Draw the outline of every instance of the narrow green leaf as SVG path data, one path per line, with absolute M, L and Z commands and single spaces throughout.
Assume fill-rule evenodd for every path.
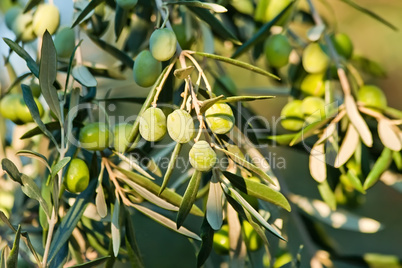
M 124 169 L 116 166 L 115 168 L 134 182 L 150 191 L 155 194 L 157 195 L 160 191 L 160 186 L 151 181 L 145 177 L 141 175 Z M 166 200 L 170 203 L 179 207 L 182 201 L 182 197 L 180 195 L 173 191 L 168 188 L 166 188 L 160 195 L 160 197 Z M 194 204 L 191 210 L 191 213 L 198 216 L 203 216 L 203 212 L 195 205 Z
M 280 206 L 288 211 L 292 211 L 290 205 L 286 198 L 279 192 L 271 188 L 270 187 L 259 182 L 244 178 L 232 173 L 226 171 L 222 171 L 223 174 L 232 184 L 234 186 L 243 192 L 249 195 L 274 204 Z
M 215 146 L 213 147 L 220 151 L 221 151 L 228 155 L 233 161 L 249 170 L 253 172 L 265 180 L 274 185 L 276 185 L 274 181 L 262 170 L 253 164 L 249 162 L 244 158 L 240 157 L 239 156 L 228 151 L 224 149 Z
M 86 66 L 82 65 L 77 65 L 72 68 L 72 72 L 71 73 L 75 80 L 79 82 L 82 85 L 86 87 L 95 87 L 97 86 L 97 82 L 93 75 L 91 74 Z
M 120 207 L 120 201 L 118 197 L 116 197 L 116 198 L 113 211 L 111 226 L 111 231 L 113 248 L 113 252 L 115 257 L 119 256 L 118 255 L 121 242 L 121 236 L 119 220 L 120 216 L 119 217 Z
M 223 193 L 218 179 L 219 173 L 214 170 L 214 174 L 211 179 L 209 187 L 209 191 L 206 208 L 206 218 L 208 222 L 212 229 L 217 230 L 221 228 L 223 221 L 223 212 L 222 199 Z
M 102 182 L 105 166 L 102 161 L 101 169 L 98 178 L 98 185 L 96 189 L 96 194 L 97 192 L 95 199 L 96 208 L 98 213 L 101 217 L 101 218 L 105 218 L 107 215 L 108 210 L 105 198 L 104 191 L 102 186 Z
M 236 36 L 225 27 L 220 20 L 219 20 L 209 11 L 203 8 L 188 6 L 187 7 L 188 9 L 200 19 L 209 24 L 212 30 L 213 31 L 217 33 L 221 38 L 232 41 L 234 44 L 241 45 L 241 43 Z
M 208 3 L 197 1 L 176 1 L 172 2 L 166 2 L 167 5 L 173 5 L 177 4 L 181 5 L 190 6 L 194 7 L 207 9 L 213 11 L 217 13 L 222 13 L 227 12 L 227 9 L 225 7 L 218 4 Z
M 0 267 L 6 267 L 7 260 L 10 252 L 10 250 L 8 246 L 9 245 L 5 245 L 2 250 L 1 252 L 0 263 Z
M 280 135 L 268 136 L 267 139 L 272 141 L 280 145 L 289 145 L 292 140 L 294 139 L 297 134 L 284 134 Z
M 335 194 L 334 193 L 330 187 L 327 180 L 325 180 L 317 186 L 320 194 L 323 199 L 327 205 L 332 209 L 330 210 L 336 210 L 337 205 L 336 200 Z
M 43 155 L 37 152 L 32 151 L 28 150 L 21 150 L 17 152 L 16 155 L 21 156 L 32 158 L 37 160 L 44 164 L 48 169 L 50 172 L 51 170 L 51 169 L 48 163 L 48 162 L 47 158 Z
M 22 136 L 21 135 L 20 139 L 26 139 L 31 138 L 37 135 L 44 134 L 43 131 L 38 127 L 36 127 L 28 131 Z M 50 122 L 45 124 L 44 124 L 46 129 L 49 131 L 59 130 L 61 127 L 59 122 Z
M 393 124 L 392 121 L 386 118 L 382 118 L 378 120 L 378 127 L 377 125 L 378 134 L 383 145 L 396 152 L 401 151 L 402 147 L 402 140 L 400 134 L 401 133 L 398 127 Z
M 123 30 L 127 23 L 127 19 L 129 14 L 129 11 L 126 9 L 121 8 L 119 5 L 116 5 L 115 13 L 114 30 L 115 30 L 116 42 L 117 42 Z
M 24 174 L 22 174 L 21 179 L 23 184 L 22 189 L 22 190 L 28 197 L 36 200 L 39 202 L 45 213 L 48 217 L 50 220 L 50 214 L 49 210 L 48 205 L 44 199 L 42 198 L 40 189 L 39 188 L 32 178 L 29 177 Z
M 8 46 L 22 58 L 26 61 L 27 65 L 27 66 L 34 75 L 39 78 L 39 67 L 38 65 L 28 53 L 21 47 L 18 44 L 7 38 L 3 38 L 3 39 Z
M 325 143 L 319 143 L 317 141 L 311 149 L 309 156 L 309 170 L 312 177 L 315 180 L 319 183 L 326 181 L 327 177 L 326 157 L 325 148 Z
M 78 114 L 78 110 L 77 108 L 79 104 L 80 93 L 80 89 L 79 88 L 75 88 L 71 91 L 70 96 L 70 101 L 69 106 L 70 108 L 67 117 L 67 124 L 65 128 L 66 132 L 67 141 L 69 142 L 73 140 L 74 140 L 73 133 L 73 121 L 77 115 Z
M 98 258 L 94 260 L 81 264 L 73 265 L 75 266 L 71 266 L 68 268 L 85 268 L 96 267 L 100 265 L 106 261 L 111 257 L 109 256 L 105 256 Z
M 58 162 L 52 167 L 52 171 L 51 173 L 54 178 L 58 173 L 61 170 L 68 164 L 71 159 L 71 157 L 66 157 L 64 158 Z
M 11 250 L 6 263 L 7 264 L 6 267 L 9 268 L 17 268 L 18 266 L 18 259 L 19 249 L 19 245 L 21 234 L 21 225 L 19 225 L 15 237 L 12 249 Z
M 141 256 L 141 254 L 137 244 L 134 230 L 134 226 L 129 212 L 126 208 L 126 224 L 125 241 L 126 245 L 130 262 L 133 267 L 139 268 L 143 268 L 144 266 Z
M 196 170 L 195 170 L 184 194 L 180 206 L 177 216 L 176 221 L 177 225 L 177 229 L 179 229 L 182 225 L 187 216 L 191 209 L 195 201 L 199 187 L 202 173 L 200 171 Z
M 68 210 L 66 215 L 63 218 L 59 226 L 54 234 L 49 253 L 48 262 L 49 262 L 55 257 L 57 253 L 61 248 L 68 240 L 84 212 L 87 205 L 93 198 L 95 191 L 96 184 L 97 180 L 92 180 L 89 185 L 85 191 L 78 195 L 72 207 Z
M 348 180 L 352 185 L 355 189 L 364 194 L 366 193 L 364 189 L 363 188 L 362 182 L 360 180 L 353 170 L 349 169 L 347 173 L 347 176 Z
M 119 49 L 111 45 L 97 37 L 93 35 L 88 35 L 89 38 L 97 45 L 111 55 L 122 62 L 125 65 L 130 68 L 133 68 L 134 64 L 134 60 L 129 56 L 125 53 L 123 52 Z M 90 1 L 93 2 L 95 1 Z
M 232 97 L 228 97 L 220 101 L 221 102 L 229 103 L 234 102 L 241 102 L 250 101 L 263 100 L 276 98 L 276 96 L 234 96 Z
M 160 191 L 158 194 L 159 196 L 163 192 L 166 187 L 168 183 L 172 173 L 175 167 L 176 160 L 180 152 L 182 144 L 181 143 L 177 143 L 175 146 L 170 159 L 165 175 L 163 179 L 163 182 L 161 186 Z
M 26 104 L 33 119 L 38 126 L 41 131 L 46 134 L 51 141 L 57 146 L 57 142 L 51 132 L 47 129 L 45 125 L 42 121 L 39 112 L 38 108 L 32 94 L 32 92 L 28 86 L 23 84 L 21 87 L 23 92 L 23 96 L 25 103 Z M 44 90 L 42 90 L 43 94 Z
M 355 152 L 360 142 L 359 135 L 353 124 L 349 124 L 349 125 L 344 138 L 337 154 L 334 165 L 335 168 L 338 168 L 346 163 L 351 157 Z
M 277 16 L 267 23 L 265 24 L 258 30 L 256 34 L 255 34 L 240 47 L 238 48 L 232 56 L 232 58 L 236 58 L 245 52 L 252 47 L 266 39 L 269 36 L 271 27 L 275 25 L 277 21 L 281 19 L 283 15 L 287 13 L 288 9 L 294 4 L 293 0 L 289 5 L 284 8 Z
M 42 42 L 41 53 L 40 67 L 39 76 L 39 83 L 42 90 L 42 94 L 45 99 L 51 110 L 56 116 L 60 122 L 61 116 L 60 105 L 57 92 L 54 83 L 56 81 L 57 71 L 57 60 L 56 51 L 50 32 L 46 31 L 43 36 Z
M 200 113 L 205 113 L 205 111 L 209 109 L 211 107 L 216 103 L 224 99 L 224 95 L 220 95 L 220 96 L 208 99 L 207 99 L 203 101 L 202 102 L 200 106 Z
M 394 152 L 396 151 L 392 152 L 392 154 L 393 160 L 395 164 L 399 171 L 401 171 L 402 169 L 402 157 L 401 152 Z
M 22 186 L 22 182 L 21 175 L 22 175 L 19 171 L 17 167 L 15 166 L 13 162 L 6 158 L 3 158 L 1 164 L 2 162 L 2 169 L 7 172 L 7 173 L 11 178 L 13 180 L 21 184 Z
M 327 124 L 332 118 L 332 116 L 330 116 L 320 121 L 315 122 L 303 127 L 303 129 L 297 133 L 290 143 L 289 145 L 292 146 L 311 136 L 315 135 L 316 130 L 320 129 L 321 128 Z
M 99 5 L 106 0 L 91 0 L 88 5 L 82 10 L 80 14 L 74 22 L 71 28 L 73 28 L 77 25 L 81 23 L 84 18 L 93 10 Z
M 340 0 L 343 2 L 354 8 L 359 11 L 365 14 L 382 23 L 390 28 L 395 31 L 398 31 L 398 28 L 389 22 L 385 19 L 373 12 L 361 6 L 350 0 Z
M 193 71 L 195 69 L 194 66 L 188 66 L 184 68 L 176 69 L 174 72 L 174 76 L 179 79 L 184 79 L 188 77 Z
M 0 210 L 0 219 L 12 230 L 14 231 L 12 232 L 16 232 L 17 231 L 13 225 L 11 223 L 7 217 L 4 213 L 4 212 Z
M 373 144 L 373 140 L 372 135 L 368 126 L 359 112 L 356 103 L 354 99 L 351 95 L 346 95 L 344 101 L 347 114 L 350 120 L 355 127 L 360 137 L 366 146 L 371 147 Z
M 383 172 L 385 172 L 389 167 L 391 163 L 392 159 L 392 152 L 389 148 L 385 147 L 382 152 L 380 156 L 375 163 L 373 167 L 369 173 L 365 181 L 363 186 L 364 190 L 366 190 L 374 185 L 378 180 Z
M 172 220 L 146 207 L 140 205 L 134 204 L 134 208 L 136 209 L 145 215 L 158 222 L 168 228 L 176 232 L 181 234 L 199 241 L 201 241 L 201 238 L 196 234 L 190 231 L 184 227 L 182 225 L 178 230 L 176 227 L 176 223 Z
M 197 267 L 202 267 L 202 266 L 208 258 L 209 257 L 212 250 L 213 245 L 213 241 L 214 231 L 209 224 L 207 219 L 205 217 L 201 226 L 201 236 L 202 242 L 200 248 L 200 249 L 197 254 Z
M 230 58 L 218 55 L 201 52 L 194 52 L 194 54 L 205 57 L 217 60 L 234 65 L 254 72 L 263 75 L 274 78 L 275 79 L 279 80 L 281 79 L 277 76 L 262 69 L 251 64 Z
M 65 89 L 66 90 L 67 90 L 69 82 L 71 70 L 72 70 L 73 64 L 75 57 L 75 55 L 76 51 L 81 44 L 82 44 L 83 40 L 81 39 L 77 45 L 75 46 L 71 56 L 70 55 L 69 64 L 67 68 L 66 74 Z M 66 91 L 65 92 L 66 94 Z
M 360 55 L 353 55 L 353 57 L 351 60 L 354 65 L 362 71 L 375 77 L 381 78 L 385 78 L 387 77 L 387 73 L 386 71 L 379 63 Z
M 29 0 L 29 1 L 25 6 L 24 11 L 23 9 L 23 13 L 27 13 L 29 11 L 33 8 L 37 6 L 37 5 L 41 3 L 41 0 Z
M 30 72 L 28 73 L 26 73 L 16 78 L 11 84 L 8 88 L 3 94 L 4 95 L 5 95 L 11 91 L 12 89 L 18 85 L 24 80 L 28 77 L 32 75 L 32 73 Z

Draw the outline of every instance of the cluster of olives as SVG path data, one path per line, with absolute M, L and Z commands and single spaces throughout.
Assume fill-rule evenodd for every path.
M 12 93 L 14 94 L 9 94 L 2 98 L 0 102 L 0 112 L 3 117 L 10 120 L 19 125 L 27 123 L 34 121 L 30 112 L 24 100 L 22 95 L 17 93 Z M 42 117 L 44 113 L 44 110 L 42 105 L 36 97 L 33 98 L 37 106 L 39 111 L 39 115 Z
M 178 109 L 169 114 L 167 118 L 160 108 L 150 107 L 144 111 L 140 118 L 139 131 L 142 137 L 148 141 L 158 141 L 162 139 L 167 132 L 172 139 L 178 143 L 182 143 L 182 144 L 190 142 L 195 133 L 195 128 L 193 120 L 190 114 L 184 110 Z M 233 128 L 234 122 L 234 117 L 230 106 L 224 103 L 216 103 L 206 110 L 205 115 L 207 124 L 211 131 L 217 134 L 226 134 Z M 216 162 L 216 154 L 209 144 L 205 141 L 197 141 L 192 147 L 189 153 L 189 160 L 191 165 L 196 169 L 200 171 L 210 171 Z
M 19 6 L 15 6 L 9 9 L 5 15 L 6 26 L 15 33 L 15 34 L 20 40 L 24 42 L 28 42 L 33 41 L 37 37 L 42 35 L 47 30 L 50 34 L 54 34 L 57 30 L 59 26 L 60 18 L 60 14 L 58 9 L 55 5 L 49 4 L 40 4 L 34 12 L 29 12 L 23 13 L 23 9 Z
M 154 31 L 151 36 L 149 42 L 149 50 L 145 50 L 139 53 L 135 61 L 133 68 L 133 76 L 135 81 L 139 86 L 144 87 L 149 87 L 153 85 L 156 81 L 160 74 L 162 70 L 162 61 L 166 61 L 171 59 L 174 55 L 176 51 L 177 38 L 173 30 L 166 28 L 162 28 Z

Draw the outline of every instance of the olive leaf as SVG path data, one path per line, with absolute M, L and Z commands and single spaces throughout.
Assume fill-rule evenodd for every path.
M 39 161 L 45 165 L 50 172 L 51 170 L 51 169 L 48 163 L 48 159 L 43 155 L 37 152 L 32 151 L 28 150 L 21 150 L 17 152 L 16 155 L 21 156 L 27 157 L 35 159 Z
M 344 101 L 347 114 L 350 120 L 359 134 L 363 142 L 366 146 L 371 147 L 373 144 L 373 140 L 372 135 L 367 125 L 357 108 L 356 103 L 352 96 L 350 94 L 346 95 Z
M 58 173 L 61 170 L 68 164 L 71 159 L 71 157 L 65 157 L 54 165 L 51 170 L 52 177 L 55 177 Z
M 320 194 L 322 198 L 325 202 L 331 209 L 331 210 L 335 210 L 337 206 L 336 198 L 334 193 L 330 187 L 327 180 L 324 181 L 318 185 L 318 189 Z
M 218 4 L 201 2 L 199 1 L 174 1 L 172 2 L 166 2 L 167 5 L 179 4 L 180 5 L 190 6 L 194 7 L 207 9 L 213 11 L 217 13 L 223 13 L 227 12 L 227 9 L 223 6 Z
M 98 185 L 96 189 L 96 193 L 95 202 L 97 211 L 101 218 L 105 218 L 107 215 L 107 213 L 108 211 L 106 202 L 104 192 L 102 185 L 102 180 L 104 173 L 105 166 L 103 162 L 101 163 L 101 167 L 98 178 Z
M 81 23 L 83 19 L 85 19 L 87 15 L 99 5 L 106 0 L 93 0 L 88 3 L 88 4 L 81 12 L 72 25 L 71 28 L 73 28 L 77 25 Z
M 199 187 L 202 173 L 200 171 L 196 170 L 195 170 L 191 178 L 188 186 L 183 196 L 177 216 L 176 220 L 177 228 L 178 230 L 182 225 L 183 223 L 190 211 L 195 201 Z
M 22 185 L 23 185 L 21 177 L 22 175 L 12 161 L 6 158 L 5 158 L 1 160 L 2 168 L 2 169 L 7 172 L 7 173 L 11 178 L 13 180 L 17 182 Z
M 28 72 L 30 73 L 26 73 L 20 76 L 13 81 L 5 92 L 3 93 L 4 95 L 11 91 L 12 89 L 18 85 L 24 80 L 28 77 L 32 75 L 32 73 Z
M 21 178 L 23 186 L 22 187 L 22 191 L 30 198 L 37 200 L 40 204 L 48 218 L 50 219 L 50 213 L 48 205 L 41 195 L 41 192 L 39 188 L 33 180 L 33 179 L 28 176 L 24 174 L 22 174 Z
M 276 98 L 276 96 L 235 96 L 231 97 L 228 97 L 224 99 L 219 101 L 220 102 L 228 103 L 235 102 L 253 101 L 259 100 L 263 100 Z
M 344 138 L 337 155 L 335 159 L 334 168 L 338 168 L 346 163 L 354 153 L 356 150 L 360 142 L 358 133 L 353 125 L 354 124 L 349 124 Z
M 21 225 L 19 225 L 16 233 L 12 249 L 11 250 L 7 259 L 6 266 L 8 268 L 17 268 L 18 266 L 18 259 L 19 249 L 19 245 L 21 234 Z
M 117 42 L 123 30 L 127 23 L 128 15 L 129 17 L 129 12 L 125 9 L 121 7 L 118 5 L 116 5 L 115 14 L 115 21 L 114 27 L 116 39 L 114 40 Z
M 209 191 L 206 208 L 206 219 L 208 222 L 210 227 L 215 230 L 219 230 L 221 228 L 223 220 L 223 212 L 222 201 L 223 193 L 218 178 L 219 174 L 215 174 L 218 172 L 214 172 L 214 174 L 211 179 L 209 186 Z
M 366 190 L 371 187 L 377 182 L 380 177 L 389 167 L 391 163 L 392 159 L 392 152 L 389 148 L 385 147 L 382 152 L 380 156 L 377 160 L 372 168 L 369 173 L 363 185 L 364 190 Z
M 184 79 L 188 77 L 193 71 L 195 69 L 194 66 L 188 66 L 184 68 L 176 69 L 174 72 L 174 76 L 179 79 Z
M 39 3 L 40 5 L 41 0 L 29 0 L 29 1 L 25 6 L 24 11 L 23 9 L 23 13 L 27 13 L 28 12 L 33 8 L 37 6 Z
M 86 87 L 95 87 L 97 86 L 97 82 L 93 75 L 91 74 L 86 66 L 82 65 L 77 65 L 72 68 L 72 75 L 76 81 L 77 81 L 82 85 Z
M 104 257 L 100 257 L 94 260 L 89 261 L 81 264 L 77 264 L 72 266 L 69 266 L 69 268 L 84 268 L 97 267 L 106 261 L 110 258 L 112 257 L 110 256 L 102 256 Z
M 73 51 L 70 57 L 69 62 L 66 73 L 65 90 L 65 94 L 67 89 L 68 88 L 70 76 L 73 65 L 74 60 L 75 58 L 75 54 L 78 48 L 81 44 L 83 41 L 83 39 L 82 38 L 76 46 L 75 46 Z
M 131 216 L 128 210 L 126 208 L 126 216 L 127 214 L 125 225 L 126 232 L 125 235 L 125 241 L 127 249 L 130 262 L 132 266 L 140 268 L 143 268 L 144 266 L 138 246 L 136 240 L 133 222 L 132 221 Z
M 402 141 L 400 136 L 399 135 L 400 132 L 398 128 L 394 125 L 392 123 L 389 119 L 383 118 L 381 118 L 378 122 L 378 133 L 381 140 L 384 145 L 385 146 L 394 151 L 400 151 L 402 148 Z
M 18 44 L 7 38 L 3 38 L 4 42 L 14 51 L 22 58 L 25 60 L 29 69 L 34 75 L 34 76 L 39 77 L 39 67 L 38 65 L 28 53 L 21 47 Z
M 279 135 L 267 136 L 266 140 L 267 139 L 270 140 L 280 145 L 289 145 L 292 140 L 294 139 L 297 134 L 283 134 Z
M 172 173 L 175 167 L 175 164 L 180 152 L 182 144 L 181 143 L 177 143 L 175 146 L 170 159 L 167 169 L 164 176 L 162 185 L 161 186 L 160 191 L 158 195 L 160 195 L 166 187 L 168 183 Z
M 213 244 L 214 229 L 212 228 L 211 227 L 206 218 L 205 217 L 201 226 L 201 236 L 202 242 L 200 248 L 200 249 L 197 254 L 197 267 L 202 267 L 202 266 L 208 258 L 212 250 Z
M 36 127 L 28 131 L 19 138 L 21 139 L 28 139 L 41 134 L 45 134 L 44 133 L 40 127 Z M 45 124 L 44 123 L 45 128 L 49 131 L 59 130 L 61 127 L 59 122 L 50 122 Z
M 309 157 L 309 167 L 310 173 L 314 180 L 315 180 L 320 183 L 324 182 L 327 178 L 326 158 L 325 155 L 325 145 L 324 143 L 318 144 L 316 143 L 311 149 Z
M 111 230 L 113 249 L 114 256 L 117 257 L 118 255 L 121 242 L 121 234 L 119 221 L 120 217 L 119 215 L 120 209 L 120 201 L 118 197 L 116 195 L 116 200 L 115 200 L 112 218 L 111 229 Z
M 362 183 L 358 177 L 352 169 L 349 169 L 347 173 L 347 176 L 348 180 L 355 189 L 364 194 L 366 193 L 363 187 Z
M 216 103 L 224 99 L 224 95 L 221 95 L 219 96 L 205 100 L 201 103 L 200 108 L 200 113 L 205 113 L 205 111 L 209 109 L 211 107 Z

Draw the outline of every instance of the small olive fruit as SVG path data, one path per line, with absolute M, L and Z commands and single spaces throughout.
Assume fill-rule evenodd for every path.
M 307 122 L 312 123 L 318 121 L 319 121 L 323 118 L 325 118 L 325 102 L 322 98 L 311 96 L 310 96 L 303 99 L 302 104 L 302 110 L 304 115 Z
M 266 40 L 265 45 L 265 53 L 266 59 L 271 66 L 278 68 L 285 66 L 288 62 L 289 60 L 289 56 L 292 50 L 292 48 L 287 37 L 285 35 L 279 34 L 274 34 L 276 35 L 272 35 Z
M 30 87 L 31 90 L 34 97 L 39 98 L 41 94 L 41 89 L 40 85 L 34 82 L 31 82 Z
M 22 8 L 18 6 L 14 6 L 7 10 L 6 14 L 5 12 L 4 20 L 5 18 L 5 23 L 8 29 L 12 30 L 13 24 L 19 14 L 22 13 Z
M 75 46 L 75 35 L 74 30 L 68 27 L 64 27 L 59 30 L 56 34 L 54 39 L 54 43 L 57 54 L 57 56 L 63 58 L 67 58 L 71 56 L 74 50 Z
M 146 109 L 140 117 L 140 121 L 139 130 L 141 135 L 145 140 L 150 141 L 158 141 L 162 139 L 166 133 L 166 116 L 160 108 L 151 107 Z
M 26 123 L 32 122 L 34 121 L 28 107 L 27 106 L 23 98 L 24 97 L 20 95 L 19 102 L 15 108 L 16 114 L 18 118 L 21 122 Z M 44 111 L 43 107 L 37 98 L 34 98 L 34 100 L 37 106 L 39 113 L 40 117 L 42 117 L 44 113 Z
M 175 34 L 172 30 L 167 28 L 162 28 L 164 29 L 158 29 L 153 32 L 150 38 L 150 50 L 154 58 L 159 61 L 166 61 L 172 58 L 176 51 L 176 47 L 177 39 Z
M 270 0 L 266 11 L 266 21 L 270 21 L 272 20 L 283 10 L 293 1 L 291 0 Z M 277 25 L 283 25 L 289 17 L 291 14 L 291 9 L 288 9 L 284 15 L 283 14 L 282 18 L 275 23 Z
M 42 36 L 46 30 L 52 35 L 56 32 L 59 26 L 60 20 L 60 14 L 58 9 L 55 5 L 49 4 L 43 4 L 39 5 L 33 17 L 33 27 L 34 31 L 37 36 Z
M 225 134 L 227 133 L 233 128 L 234 124 L 234 117 L 233 112 L 229 105 L 225 103 L 216 103 L 206 110 L 205 115 L 207 124 L 212 131 L 217 134 Z
M 310 43 L 304 50 L 302 56 L 302 64 L 305 70 L 310 73 L 322 73 L 326 70 L 330 63 L 330 59 L 327 54 L 326 54 L 322 48 L 319 43 Z
M 235 95 L 237 92 L 237 87 L 235 83 L 232 78 L 228 75 L 223 75 L 221 76 L 215 80 L 215 82 L 213 86 L 213 91 L 218 95 L 222 93 L 226 93 L 228 90 L 231 94 Z
M 109 145 L 110 132 L 108 126 L 104 123 L 99 122 L 95 122 L 86 125 L 81 129 L 79 139 L 82 148 L 89 150 L 93 150 L 93 151 L 97 150 L 101 151 L 108 147 Z
M 336 33 L 338 34 L 332 36 L 331 38 L 335 47 L 336 50 L 339 54 L 347 59 L 351 58 L 351 57 L 353 53 L 353 48 L 354 50 L 353 44 L 351 40 L 347 34 L 343 33 Z
M 179 43 L 181 48 L 184 49 L 190 49 L 191 45 L 193 44 L 195 39 L 193 35 L 189 36 L 188 35 L 187 31 L 186 33 L 186 28 L 185 24 L 181 23 L 182 24 L 176 24 L 172 25 L 172 28 L 174 32 L 178 42 Z
M 380 110 L 384 110 L 387 106 L 387 100 L 385 95 L 382 90 L 378 87 L 374 85 L 365 85 L 360 88 L 358 92 L 357 99 L 361 102 L 366 106 L 373 108 L 379 109 Z
M 90 177 L 89 172 L 89 170 L 87 164 L 82 160 L 78 158 L 75 158 L 71 160 L 71 161 L 64 179 L 64 183 L 66 188 L 69 192 L 75 193 L 79 193 L 85 190 L 88 186 Z
M 225 255 L 229 254 L 230 245 L 229 240 L 228 232 L 229 230 L 229 226 L 226 224 L 222 226 L 220 230 L 214 233 L 213 242 L 213 248 L 217 254 L 221 255 Z
M 284 117 L 281 122 L 282 126 L 286 129 L 292 131 L 298 131 L 302 128 L 304 123 L 302 105 L 302 101 L 300 100 L 293 100 L 285 105 L 282 110 L 281 113 L 281 117 Z
M 133 76 L 135 81 L 139 86 L 144 87 L 150 87 L 155 83 L 159 76 L 162 70 L 162 64 L 153 57 L 150 51 L 146 50 L 140 52 L 135 60 L 133 71 Z
M 189 159 L 190 163 L 196 170 L 201 171 L 207 171 L 211 170 L 216 163 L 217 159 L 216 154 L 214 151 L 206 141 L 197 141 L 192 147 L 189 152 Z
M 25 13 L 20 12 L 17 16 L 12 24 L 12 30 L 17 37 L 21 39 L 22 42 L 29 42 L 35 40 L 36 36 L 34 32 L 33 25 L 32 27 L 33 18 L 32 14 L 28 12 L 28 13 L 23 14 Z
M 248 250 L 253 251 L 260 249 L 263 244 L 263 241 L 256 231 L 254 229 L 250 223 L 246 221 L 243 221 L 244 241 Z
M 133 127 L 132 124 L 124 123 L 119 124 L 115 125 L 114 130 L 114 147 L 117 151 L 122 153 L 129 144 L 128 138 L 131 131 Z
M 7 95 L 1 99 L 0 104 L 0 112 L 1 114 L 4 118 L 9 119 L 14 122 L 18 121 L 17 110 L 20 104 L 20 95 L 18 94 L 9 94 Z
M 300 88 L 305 94 L 314 96 L 321 97 L 324 95 L 325 91 L 325 87 L 324 74 L 320 73 L 316 73 L 318 74 L 309 74 L 305 76 L 301 83 Z
M 177 109 L 167 116 L 167 129 L 170 137 L 175 141 L 179 143 L 187 143 L 193 138 L 195 129 L 193 119 L 189 113 L 181 109 Z
M 116 4 L 120 6 L 121 8 L 126 9 L 130 9 L 132 8 L 137 4 L 138 0 L 116 0 Z

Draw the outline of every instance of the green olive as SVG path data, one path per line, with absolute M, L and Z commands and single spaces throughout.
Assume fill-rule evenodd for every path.
M 120 6 L 122 8 L 127 10 L 131 9 L 137 4 L 138 0 L 116 0 L 116 4 Z
M 279 34 L 274 34 L 276 35 L 272 35 L 266 40 L 265 45 L 265 53 L 266 59 L 271 66 L 278 68 L 282 67 L 288 64 L 289 58 L 289 56 L 292 50 L 292 47 L 288 39 L 285 35 Z
M 5 14 L 4 18 L 5 22 L 6 25 L 8 29 L 12 30 L 13 28 L 13 24 L 15 21 L 18 15 L 23 11 L 21 7 L 17 6 L 12 6 L 14 7 L 9 8 Z
M 310 123 L 314 122 L 319 121 L 323 118 L 325 118 L 325 102 L 322 98 L 311 96 L 305 98 L 302 102 L 302 110 L 306 121 Z
M 338 54 L 346 58 L 346 59 L 350 59 L 353 53 L 353 48 L 354 50 L 353 44 L 349 36 L 344 33 L 338 33 L 335 35 L 331 36 L 333 43 Z
M 254 8 L 253 1 L 251 0 L 231 0 L 230 3 L 235 9 L 241 13 L 253 16 L 254 12 Z
M 318 74 L 309 74 L 305 76 L 301 83 L 300 88 L 305 94 L 314 96 L 321 97 L 324 95 L 325 91 L 325 87 L 324 74 L 320 73 L 316 73 Z
M 231 94 L 235 95 L 237 92 L 237 87 L 235 83 L 232 78 L 228 75 L 223 75 L 216 79 L 216 80 L 213 86 L 213 91 L 217 94 L 226 93 L 228 90 Z
M 20 96 L 19 103 L 15 109 L 16 110 L 16 114 L 18 118 L 21 122 L 26 123 L 32 122 L 34 121 L 28 107 L 27 106 L 23 98 L 23 96 Z M 44 113 L 44 111 L 43 107 L 37 98 L 34 98 L 34 100 L 37 106 L 39 113 L 40 117 L 42 117 Z
M 20 103 L 20 94 L 8 94 L 1 99 L 0 104 L 0 112 L 3 118 L 9 119 L 14 122 L 18 121 L 17 111 L 17 107 L 19 107 Z
M 228 232 L 229 230 L 229 226 L 226 224 L 222 226 L 220 230 L 214 233 L 213 242 L 213 248 L 216 253 L 220 255 L 225 255 L 229 254 L 230 245 L 229 240 Z
M 75 158 L 71 160 L 71 161 L 65 176 L 64 181 L 65 186 L 68 191 L 74 193 L 79 193 L 85 190 L 88 186 L 90 177 L 89 172 L 89 170 L 87 164 L 82 160 L 78 158 Z
M 60 14 L 58 9 L 55 5 L 49 4 L 40 4 L 34 14 L 33 19 L 33 27 L 34 31 L 37 36 L 42 36 L 46 30 L 52 35 L 57 31 L 60 21 Z
M 141 135 L 145 140 L 150 141 L 159 141 L 165 136 L 166 132 L 166 116 L 160 108 L 151 107 L 146 109 L 140 117 L 140 121 L 139 130 Z
M 180 24 L 176 24 L 172 25 L 172 28 L 174 32 L 176 37 L 179 44 L 182 49 L 190 49 L 195 40 L 194 36 L 188 36 L 186 32 L 186 26 L 182 23 Z
M 256 231 L 254 229 L 250 223 L 246 221 L 243 221 L 243 223 L 244 239 L 247 249 L 251 251 L 255 251 L 259 249 L 260 249 L 263 244 L 263 241 Z
M 72 54 L 74 50 L 75 46 L 75 35 L 74 30 L 68 27 L 64 27 L 59 30 L 56 34 L 54 39 L 54 43 L 58 57 L 65 58 L 69 58 Z
M 304 49 L 302 57 L 302 64 L 305 70 L 310 73 L 323 73 L 328 67 L 330 63 L 330 59 L 319 43 L 311 43 Z
M 23 42 L 30 42 L 36 39 L 36 36 L 34 32 L 33 25 L 33 17 L 31 13 L 30 12 L 26 13 L 25 14 L 21 12 L 17 16 L 12 24 L 12 30 L 17 37 Z
M 265 14 L 266 21 L 270 21 L 272 20 L 293 1 L 291 0 L 270 0 L 268 6 L 266 10 L 266 16 Z M 288 9 L 281 19 L 276 22 L 275 25 L 283 25 L 287 20 L 291 14 L 291 9 Z
M 207 124 L 212 131 L 217 134 L 225 134 L 227 133 L 233 128 L 235 119 L 234 118 L 233 112 L 229 105 L 225 103 L 216 103 L 206 110 L 205 115 Z
M 150 46 L 150 50 L 154 58 L 159 61 L 166 61 L 172 58 L 176 51 L 177 38 L 175 34 L 172 30 L 167 28 L 158 29 L 153 32 L 150 38 L 149 42 Z
M 376 109 L 381 111 L 387 108 L 387 100 L 385 95 L 382 90 L 378 87 L 374 85 L 366 85 L 364 86 L 363 86 L 359 89 L 357 99 L 366 106 L 373 108 L 377 108 Z
M 97 150 L 101 151 L 109 146 L 110 132 L 108 126 L 104 123 L 99 122 L 95 122 L 86 125 L 81 129 L 79 139 L 82 148 L 93 151 Z
M 33 95 L 35 98 L 39 98 L 41 94 L 41 89 L 40 85 L 34 82 L 31 82 L 30 87 L 31 90 Z
M 120 124 L 115 125 L 114 130 L 114 147 L 118 152 L 123 153 L 125 149 L 130 143 L 128 140 L 129 136 L 130 133 L 133 127 L 133 124 L 122 123 Z
M 293 100 L 285 105 L 282 110 L 281 113 L 281 117 L 283 118 L 281 122 L 282 127 L 287 130 L 294 131 L 298 131 L 303 127 L 304 123 L 302 105 L 302 101 L 300 100 Z
M 153 57 L 150 51 L 145 50 L 139 53 L 135 61 L 133 69 L 133 76 L 135 81 L 139 86 L 144 87 L 150 87 L 155 83 L 159 76 L 162 70 L 162 64 Z
M 196 170 L 201 171 L 208 171 L 212 169 L 216 163 L 217 159 L 216 154 L 214 151 L 206 141 L 197 141 L 192 147 L 189 152 L 189 159 L 190 163 Z
M 167 120 L 167 129 L 170 137 L 175 141 L 179 143 L 187 143 L 193 138 L 195 130 L 193 119 L 189 113 L 181 109 L 177 109 L 168 115 Z

